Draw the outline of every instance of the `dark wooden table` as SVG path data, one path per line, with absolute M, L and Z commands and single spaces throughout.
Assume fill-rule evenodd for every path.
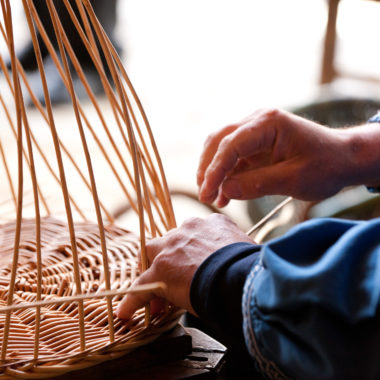
M 91 367 L 83 370 L 71 372 L 55 378 L 61 380 L 82 380 L 86 379 L 97 380 L 111 379 L 120 380 L 124 379 L 133 380 L 149 379 L 156 380 L 193 379 L 204 380 L 224 379 L 224 372 L 226 347 L 196 328 L 186 328 L 178 324 L 173 330 L 147 345 L 139 348 L 126 356 Z

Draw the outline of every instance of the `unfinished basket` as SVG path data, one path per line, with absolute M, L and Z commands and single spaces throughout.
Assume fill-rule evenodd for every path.
M 0 147 L 0 216 L 2 220 L 0 227 L 0 337 L 1 345 L 0 378 L 38 378 L 55 376 L 118 357 L 154 339 L 177 323 L 181 311 L 169 306 L 166 312 L 149 320 L 149 310 L 141 310 L 127 323 L 116 319 L 114 312 L 123 296 L 139 273 L 138 255 L 141 251 L 141 269 L 146 270 L 145 241 L 175 227 L 175 220 L 164 172 L 147 118 L 116 51 L 98 21 L 89 0 L 62 0 L 101 79 L 105 96 L 100 100 L 95 96 L 71 45 L 52 0 L 45 0 L 55 30 L 57 50 L 52 44 L 31 0 L 21 0 L 36 55 L 42 88 L 45 96 L 44 105 L 39 102 L 15 53 L 14 24 L 11 0 L 0 0 L 2 14 L 0 30 L 7 52 L 0 59 L 2 73 L 0 99 L 1 118 Z M 37 33 L 42 38 L 71 99 L 72 107 L 52 108 Z M 111 211 L 127 199 L 136 216 L 127 229 L 116 225 Z M 79 82 L 88 96 L 84 99 L 78 100 L 75 82 Z M 6 68 L 5 57 L 10 57 L 11 71 Z

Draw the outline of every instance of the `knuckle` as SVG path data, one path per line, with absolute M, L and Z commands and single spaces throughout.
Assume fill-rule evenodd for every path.
M 209 221 L 226 221 L 230 219 L 225 215 L 220 213 L 219 213 L 213 213 L 209 215 L 208 218 Z
M 223 149 L 227 148 L 231 143 L 233 139 L 234 138 L 230 135 L 228 135 L 224 137 L 223 138 L 220 143 L 220 148 Z
M 216 133 L 211 133 L 210 136 L 209 134 L 205 140 L 204 145 L 205 149 L 206 148 L 210 145 L 211 145 L 212 141 L 214 140 L 215 134 Z
M 198 217 L 191 217 L 184 221 L 182 225 L 183 229 L 191 228 L 191 229 L 196 227 L 200 225 L 203 221 L 204 220 Z M 178 233 L 180 233 L 180 230 L 178 230 Z
M 232 225 L 234 225 L 234 222 L 227 216 L 223 214 L 219 213 L 214 213 L 210 215 L 209 215 L 207 219 L 211 226 L 215 227 L 216 226 L 221 229 L 224 230 L 229 230 Z
M 277 108 L 262 108 L 260 112 L 261 116 L 265 119 L 263 120 L 268 121 L 266 122 L 277 120 L 281 113 L 281 111 Z

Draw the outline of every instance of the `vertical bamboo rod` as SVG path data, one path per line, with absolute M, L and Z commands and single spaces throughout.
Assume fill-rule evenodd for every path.
M 91 49 L 88 45 L 90 43 L 86 39 L 79 23 L 68 1 L 65 0 L 66 7 L 67 7 L 71 16 L 72 20 L 76 25 L 77 30 L 79 31 L 83 42 L 87 48 L 87 50 L 91 56 L 102 78 L 104 74 L 103 69 L 101 72 L 98 66 L 99 64 L 93 56 Z M 145 152 L 148 152 L 146 146 L 141 136 L 141 132 L 134 114 L 133 109 L 126 94 L 125 90 L 122 86 L 121 89 L 123 92 L 125 101 L 127 102 L 128 109 L 135 123 L 137 130 L 142 141 L 143 146 Z M 111 74 L 114 80 L 114 81 L 118 81 L 117 76 L 115 72 L 111 70 Z M 157 182 L 153 180 L 153 185 L 157 186 Z M 170 224 L 173 226 L 173 218 L 172 216 Z M 146 153 L 150 162 L 151 162 L 150 155 Z M 113 103 L 113 98 L 109 98 L 112 105 Z M 167 204 L 167 196 L 163 198 Z M 124 140 L 129 150 L 130 149 L 125 139 Z M 160 190 L 158 190 L 158 195 L 160 195 Z M 169 212 L 169 215 L 174 214 Z M 156 210 L 160 213 L 159 209 Z M 129 122 L 126 119 L 125 122 Z M 111 48 L 113 46 L 108 46 Z M 106 89 L 109 87 L 105 87 Z M 170 195 L 169 200 L 170 202 Z M 121 112 L 121 110 L 118 111 Z M 95 18 L 96 20 L 96 15 Z M 144 204 L 145 206 L 145 201 Z M 171 208 L 171 203 L 170 206 Z
M 64 42 L 72 61 L 93 104 L 101 121 L 105 131 L 117 155 L 134 188 L 134 184 L 124 160 L 114 141 L 105 121 L 95 97 L 88 83 L 77 59 L 67 39 L 64 39 Z M 38 29 L 60 74 L 64 84 L 68 89 L 68 85 L 62 68 L 56 53 L 49 40 L 33 4 L 32 4 L 31 10 Z M 135 210 L 138 213 L 132 202 L 132 198 L 126 189 L 108 157 L 106 152 L 99 143 L 99 140 L 87 121 L 86 125 L 90 130 L 110 167 L 114 174 L 128 199 Z M 86 116 L 80 107 L 81 111 L 82 117 Z M 105 76 L 104 72 L 101 76 Z M 78 25 L 75 27 L 80 28 Z M 108 86 L 110 88 L 109 83 Z
M 36 33 L 30 13 L 30 6 L 31 0 L 23 0 L 24 8 L 26 5 L 26 14 L 36 56 L 39 71 L 42 82 L 44 92 L 46 107 L 49 118 L 49 122 L 55 150 L 57 162 L 59 168 L 60 178 L 62 189 L 62 193 L 64 200 L 67 219 L 70 235 L 71 246 L 74 263 L 74 273 L 76 288 L 78 294 L 82 294 L 80 276 L 78 269 L 79 267 L 78 253 L 76 243 L 75 231 L 66 178 L 64 166 L 58 139 L 58 135 L 55 124 L 46 76 L 43 65 L 41 53 L 38 42 Z M 80 341 L 81 350 L 84 351 L 86 348 L 83 301 L 78 302 L 79 319 Z
M 22 144 L 22 123 L 20 102 L 23 102 L 16 69 L 16 55 L 15 55 L 11 8 L 9 0 L 1 0 L 4 22 L 8 37 L 8 49 L 10 54 L 13 79 L 13 84 L 15 91 L 15 104 L 17 119 L 17 128 L 18 132 L 17 149 L 18 171 L 18 187 L 17 210 L 16 228 L 14 242 L 14 246 L 12 266 L 7 301 L 8 306 L 12 305 L 13 299 L 19 254 L 19 250 L 21 233 L 22 209 L 23 205 L 23 167 Z M 2 344 L 1 351 L 1 360 L 5 360 L 7 352 L 10 327 L 11 323 L 11 312 L 6 312 Z
M 17 141 L 18 136 L 17 132 L 17 128 L 15 127 L 11 117 L 2 96 L 0 94 L 0 102 L 6 115 L 8 121 L 11 129 L 16 140 Z M 46 198 L 43 193 L 39 185 L 37 185 L 38 192 L 45 209 L 49 216 L 50 212 L 48 204 Z M 28 167 L 30 171 L 31 169 L 30 161 L 29 159 L 25 149 L 23 148 L 23 155 Z M 23 111 L 22 116 L 23 120 L 25 119 L 24 114 L 25 114 Z
M 101 242 L 101 249 L 102 253 L 105 279 L 106 289 L 107 291 L 111 290 L 111 284 L 106 241 L 104 228 L 95 178 L 91 159 L 79 111 L 77 104 L 77 98 L 75 94 L 74 87 L 66 55 L 62 41 L 62 37 L 65 33 L 60 22 L 53 3 L 48 3 L 49 10 L 58 42 L 61 59 L 62 59 L 69 85 L 70 95 L 81 139 L 86 161 L 91 184 L 91 188 L 97 220 Z M 112 343 L 114 340 L 114 333 L 112 299 L 107 296 L 108 316 L 108 324 L 110 339 Z
M 29 157 L 29 164 L 33 191 L 35 211 L 35 232 L 36 246 L 37 268 L 37 285 L 36 300 L 41 301 L 42 285 L 42 269 L 41 246 L 41 220 L 39 202 L 39 188 L 37 180 L 34 158 L 32 143 L 30 133 L 29 123 L 26 114 L 24 102 L 21 102 L 22 115 Z M 40 334 L 41 308 L 37 306 L 36 309 L 34 344 L 34 359 L 38 359 L 39 350 Z
M 4 151 L 3 147 L 0 140 L 0 151 L 4 167 L 6 172 L 7 178 L 9 185 L 13 201 L 15 205 L 15 208 L 17 208 L 17 200 L 15 191 L 14 186 L 7 162 L 4 152 Z
M 49 121 L 47 116 L 43 109 L 41 104 L 35 97 L 26 78 L 25 72 L 20 64 L 20 62 L 16 59 L 19 72 L 20 73 L 24 83 L 26 86 L 29 93 L 32 98 L 34 104 L 49 127 Z M 59 143 L 64 152 L 69 159 L 88 189 L 91 191 L 90 185 L 73 157 L 67 148 L 59 138 Z M 60 182 L 58 177 L 55 173 L 48 161 L 42 149 L 38 143 L 31 130 L 31 136 L 34 144 L 37 148 L 47 167 L 60 186 Z M 75 200 L 70 193 L 70 200 L 73 205 L 83 220 L 87 219 Z M 113 222 L 113 218 L 109 211 L 106 208 L 102 202 L 101 207 L 110 222 Z M 0 56 L 0 64 L 3 69 L 5 75 L 8 82 L 9 82 L 9 76 L 6 70 L 5 65 L 3 61 Z M 50 212 L 44 197 L 41 191 L 40 193 L 41 197 L 47 212 L 49 216 Z M 3 105 L 5 111 L 9 116 L 9 114 L 4 103 Z M 11 90 L 13 93 L 13 89 L 9 83 L 8 83 Z M 0 24 L 0 29 L 3 33 L 2 27 Z M 87 118 L 86 120 L 86 124 L 89 125 Z M 81 108 L 81 112 L 83 116 L 83 111 Z M 10 120 L 10 117 L 7 118 Z
M 108 37 L 105 34 L 105 38 L 112 54 L 113 58 L 116 62 L 119 69 L 130 90 L 138 108 L 142 116 L 147 130 L 149 135 L 151 144 L 155 154 L 163 184 L 166 204 L 166 208 L 169 212 L 170 224 L 170 228 L 174 228 L 176 225 L 175 217 L 170 196 L 170 193 L 167 182 L 163 167 L 162 161 L 160 157 L 156 143 L 154 139 L 151 127 L 148 119 L 144 109 L 138 96 L 120 59 L 116 51 L 112 46 L 112 44 Z
M 142 263 L 147 263 L 146 250 L 145 223 L 143 202 L 140 179 L 139 166 L 138 160 L 140 159 L 136 143 L 134 132 L 131 125 L 129 117 L 128 108 L 125 100 L 123 91 L 121 89 L 122 86 L 120 82 L 119 78 L 116 74 L 116 67 L 106 43 L 102 29 L 95 15 L 89 0 L 83 0 L 84 5 L 91 20 L 97 36 L 105 56 L 107 63 L 112 75 L 116 80 L 115 82 L 116 90 L 119 96 L 121 103 L 125 119 L 127 122 L 126 126 L 127 128 L 132 154 L 137 201 L 139 213 L 140 234 L 141 252 L 141 257 Z M 146 324 L 150 324 L 150 308 L 147 306 L 145 310 L 145 317 Z

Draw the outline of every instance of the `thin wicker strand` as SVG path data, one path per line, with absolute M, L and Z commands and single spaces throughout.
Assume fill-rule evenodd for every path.
M 103 106 L 97 100 L 61 22 L 54 0 L 45 0 L 56 36 L 57 52 L 35 9 L 34 0 L 22 0 L 35 53 L 45 101 L 44 107 L 34 93 L 23 68 L 15 55 L 10 0 L 0 0 L 4 21 L 0 29 L 11 57 L 12 79 L 0 54 L 0 67 L 15 103 L 16 117 L 14 123 L 3 98 L 1 102 L 16 140 L 19 165 L 18 175 L 30 174 L 34 199 L 35 219 L 22 219 L 22 210 L 29 206 L 23 183 L 18 182 L 18 194 L 14 191 L 13 199 L 16 204 L 16 221 L 0 225 L 0 236 L 3 254 L 0 260 L 0 307 L 19 307 L 0 311 L 0 336 L 3 342 L 1 350 L 0 378 L 37 378 L 50 377 L 90 366 L 126 353 L 154 339 L 176 323 L 181 312 L 171 306 L 162 314 L 151 319 L 149 307 L 138 311 L 127 324 L 113 316 L 113 310 L 121 301 L 122 293 L 120 287 L 128 289 L 140 272 L 137 268 L 137 256 L 140 251 L 143 270 L 147 269 L 145 238 L 159 236 L 176 223 L 164 174 L 146 116 L 116 52 L 96 17 L 90 0 L 62 0 L 93 62 L 103 86 L 110 115 L 106 117 Z M 117 186 L 130 202 L 140 222 L 139 237 L 112 224 L 103 224 L 103 216 L 113 221 L 97 193 L 95 175 L 90 155 L 98 152 Z M 76 121 L 81 145 L 80 157 L 75 153 L 76 145 L 65 144 L 66 133 L 59 137 L 40 50 L 40 42 L 46 48 L 72 101 L 71 110 Z M 36 107 L 36 114 L 50 130 L 52 144 L 46 148 L 36 129 L 34 135 L 23 101 L 21 86 L 22 81 L 29 95 L 29 101 Z M 95 223 L 89 221 L 94 217 L 86 203 L 76 202 L 77 193 L 70 194 L 68 183 L 78 172 L 81 182 L 92 195 L 96 219 Z M 57 212 L 64 205 L 66 221 L 40 216 L 39 203 L 43 204 L 46 198 L 52 205 L 52 212 Z M 82 85 L 93 108 L 89 111 L 79 103 L 74 86 L 74 74 Z M 60 202 L 53 204 L 45 193 L 51 184 L 60 187 L 62 195 Z M 7 172 L 8 150 L 3 149 L 1 163 Z M 74 209 L 85 221 L 74 224 L 73 213 Z M 95 143 L 87 145 L 86 137 L 88 131 Z M 51 161 L 49 147 L 54 148 L 55 161 Z M 12 184 L 16 183 L 10 166 L 9 177 Z M 95 130 L 94 116 L 102 128 Z M 49 180 L 40 187 L 41 178 Z M 151 144 L 146 140 L 147 130 Z M 88 166 L 83 172 L 82 163 Z M 43 177 L 47 168 L 48 177 Z
M 3 147 L 0 140 L 0 151 L 4 167 L 6 172 L 7 178 L 12 196 L 13 201 L 16 208 L 17 204 L 16 195 L 13 182 L 12 183 L 12 178 L 10 174 L 9 167 L 5 156 Z M 0 101 L 2 101 L 2 98 L 0 94 Z
M 16 69 L 15 71 L 16 63 L 13 34 L 12 19 L 12 15 L 9 0 L 2 0 L 1 4 L 3 12 L 4 21 L 6 28 L 8 37 L 8 48 L 10 52 L 14 86 L 15 90 L 15 103 L 17 118 L 18 139 L 17 144 L 18 150 L 17 154 L 18 158 L 18 181 L 17 214 L 16 230 L 15 232 L 13 257 L 11 275 L 7 300 L 8 306 L 12 305 L 19 254 L 19 249 L 21 234 L 22 206 L 23 208 L 23 168 L 22 145 L 22 124 L 20 103 L 21 99 L 20 89 Z M 11 321 L 11 311 L 6 314 L 4 329 L 2 346 L 1 351 L 1 360 L 5 360 L 7 352 L 9 333 Z
M 21 108 L 28 151 L 29 155 L 29 164 L 33 190 L 35 213 L 35 221 L 36 219 L 35 228 L 36 247 L 37 267 L 37 287 L 36 298 L 40 302 L 42 289 L 42 269 L 41 246 L 41 221 L 39 201 L 39 188 L 36 173 L 32 143 L 30 133 L 30 128 L 25 109 L 24 102 L 21 102 Z M 34 350 L 34 358 L 37 359 L 39 351 L 40 325 L 40 321 L 41 311 L 39 306 L 36 309 L 35 337 Z
M 250 235 L 261 227 L 271 218 L 279 211 L 285 206 L 293 200 L 293 198 L 292 197 L 288 197 L 274 208 L 267 214 L 258 222 L 247 231 L 247 235 L 250 236 Z
M 48 125 L 49 125 L 48 117 L 44 111 L 40 102 L 36 98 L 32 90 L 31 89 L 23 69 L 18 60 L 17 59 L 18 69 L 22 76 L 24 84 L 25 84 L 32 99 L 36 107 Z M 88 189 L 91 191 L 91 187 L 89 183 L 80 169 L 75 160 L 61 140 L 59 138 L 59 142 L 61 147 L 78 173 Z M 54 172 L 49 163 L 46 157 L 34 136 L 31 131 L 33 142 L 36 146 L 40 154 L 48 168 L 60 186 L 60 182 L 58 176 Z M 79 207 L 71 195 L 70 196 L 70 200 L 84 221 L 86 218 L 83 212 Z M 109 211 L 105 207 L 101 202 L 101 207 L 103 211 L 106 215 L 108 220 L 112 222 L 113 218 Z M 6 65 L 2 62 L 3 71 Z M 86 118 L 86 124 L 89 124 Z M 81 110 L 82 115 L 84 110 Z M 51 213 L 47 210 L 49 215 Z M 41 192 L 41 197 L 43 196 Z M 7 75 L 6 70 L 5 73 Z
M 142 262 L 147 262 L 146 254 L 145 241 L 144 216 L 143 207 L 143 200 L 140 182 L 139 165 L 138 163 L 139 159 L 138 152 L 136 148 L 136 142 L 134 133 L 130 122 L 128 110 L 125 100 L 124 94 L 120 87 L 122 87 L 119 79 L 116 74 L 116 68 L 108 47 L 105 40 L 104 34 L 92 8 L 91 3 L 87 0 L 83 0 L 84 5 L 92 22 L 95 32 L 103 50 L 107 63 L 112 75 L 117 78 L 115 85 L 120 98 L 124 116 L 127 123 L 126 123 L 129 138 L 132 148 L 132 155 L 134 170 L 134 175 L 136 187 L 136 192 L 139 215 L 140 228 L 141 254 Z
M 76 70 L 93 104 L 102 123 L 104 129 L 117 155 L 133 186 L 135 187 L 131 176 L 120 151 L 119 151 L 100 110 L 100 108 L 81 67 L 67 39 L 64 39 L 65 45 Z M 66 88 L 68 88 L 67 80 L 64 73 L 55 51 L 46 33 L 35 9 L 36 8 L 32 8 L 32 13 L 38 29 L 59 72 Z M 89 129 L 116 178 L 124 193 L 135 209 L 136 213 L 138 213 L 137 208 L 135 208 L 132 202 L 132 198 L 123 183 L 120 177 L 96 134 L 84 114 L 83 110 L 80 107 L 82 117 L 85 118 L 87 128 Z M 103 84 L 104 84 L 105 73 L 100 73 Z M 110 86 L 108 83 L 108 87 L 110 90 Z
M 78 269 L 78 258 L 74 225 L 70 202 L 68 189 L 65 172 L 56 129 L 48 87 L 40 50 L 37 39 L 36 33 L 30 14 L 30 6 L 31 0 L 23 0 L 23 3 L 32 39 L 44 91 L 47 112 L 48 112 L 50 126 L 60 175 L 60 179 L 64 201 L 70 236 L 73 259 L 75 263 L 74 270 L 75 281 L 78 294 L 81 294 L 81 284 Z M 85 335 L 83 311 L 83 303 L 79 301 L 79 312 L 80 316 L 79 321 L 79 325 L 81 340 L 81 349 L 85 351 Z
M 81 120 L 77 104 L 77 99 L 75 93 L 70 71 L 67 60 L 66 53 L 64 50 L 62 42 L 62 37 L 64 34 L 63 28 L 60 22 L 53 4 L 52 2 L 48 3 L 51 16 L 58 41 L 59 48 L 61 57 L 63 61 L 70 88 L 70 94 L 78 127 L 86 160 L 91 184 L 91 188 L 97 220 L 101 242 L 101 247 L 103 259 L 104 272 L 105 278 L 106 290 L 111 290 L 111 285 L 108 259 L 107 252 L 107 248 L 103 223 L 99 201 L 98 193 L 92 163 Z M 114 330 L 113 319 L 112 300 L 108 296 L 107 300 L 108 308 L 108 324 L 110 337 L 110 341 L 114 342 Z
M 126 289 L 111 290 L 98 293 L 90 294 L 83 294 L 74 296 L 51 299 L 44 301 L 40 301 L 36 302 L 13 305 L 5 307 L 0 307 L 0 313 L 7 313 L 11 311 L 21 310 L 25 310 L 36 307 L 43 307 L 68 303 L 76 302 L 81 300 L 85 300 L 105 298 L 120 296 L 127 294 L 141 294 L 155 291 L 160 290 L 164 291 L 166 288 L 166 284 L 163 282 L 156 282 L 142 285 L 134 285 L 133 287 Z
M 161 157 L 160 157 L 156 143 L 154 139 L 151 127 L 149 121 L 135 90 L 120 59 L 109 38 L 105 35 L 106 40 L 115 61 L 130 91 L 144 121 L 156 159 L 158 164 L 162 182 L 164 188 L 163 193 L 165 200 L 165 206 L 164 210 L 168 211 L 168 217 L 170 221 L 170 228 L 176 227 L 176 222 L 171 199 L 170 197 L 170 193 L 163 167 Z
M 64 1 L 71 18 L 75 25 L 88 52 L 91 56 L 96 67 L 99 72 L 107 96 L 110 102 L 114 115 L 116 121 L 124 142 L 130 154 L 131 154 L 130 146 L 127 140 L 124 132 L 122 128 L 118 117 L 117 112 L 123 116 L 123 112 L 118 103 L 105 75 L 101 61 L 97 57 L 92 50 L 88 40 L 87 40 L 84 32 L 70 4 L 67 0 Z M 141 132 L 131 105 L 123 87 L 121 86 L 127 106 L 139 134 L 141 137 Z M 111 141 L 112 144 L 133 187 L 136 189 L 134 182 L 118 150 L 112 140 Z M 162 220 L 168 230 L 169 227 L 166 223 L 166 221 L 162 219 Z M 83 73 L 77 70 L 82 80 Z M 109 138 L 112 139 L 107 128 L 106 131 Z M 112 73 L 114 81 L 117 81 L 116 76 Z M 153 184 L 156 188 L 157 181 L 153 181 Z M 144 208 L 147 209 L 146 203 L 144 198 Z M 147 151 L 145 143 L 142 141 L 144 145 L 144 150 Z M 152 162 L 150 158 L 148 153 L 148 160 Z M 161 214 L 159 208 L 157 208 L 158 213 Z M 129 122 L 129 121 L 124 118 L 125 122 Z M 145 163 L 145 157 L 142 158 Z M 157 206 L 157 203 L 152 203 L 156 206 Z M 85 79 L 81 83 L 85 83 Z M 149 210 L 147 210 L 148 214 Z
M 141 164 L 141 160 L 138 153 L 134 131 L 133 131 L 129 116 L 128 107 L 126 103 L 120 80 L 116 73 L 116 67 L 105 40 L 104 33 L 95 15 L 89 0 L 83 0 L 85 6 L 94 27 L 96 35 L 99 40 L 109 68 L 113 77 L 114 77 L 117 92 L 120 98 L 124 116 L 126 123 L 128 134 L 132 149 L 132 156 L 134 171 L 134 176 L 136 187 L 136 192 L 139 215 L 140 235 L 140 242 L 141 246 L 140 250 L 142 263 L 147 263 L 145 233 L 145 226 L 143 200 L 143 195 L 141 189 L 139 168 Z M 150 320 L 150 308 L 148 304 L 145 309 L 145 324 L 149 326 Z
M 3 98 L 0 93 L 0 102 L 4 111 L 15 138 L 17 142 L 17 138 L 18 136 L 17 133 L 17 128 L 15 127 L 11 117 L 5 103 Z M 47 203 L 46 198 L 41 190 L 40 186 L 38 184 L 37 186 L 38 190 L 40 198 L 41 198 L 42 202 L 47 213 L 50 214 L 49 207 Z M 31 167 L 28 156 L 25 149 L 23 147 L 23 154 L 29 170 L 31 170 Z M 26 117 L 26 116 L 24 111 L 23 110 L 22 117 L 24 121 Z M 13 95 L 15 96 L 14 92 Z

